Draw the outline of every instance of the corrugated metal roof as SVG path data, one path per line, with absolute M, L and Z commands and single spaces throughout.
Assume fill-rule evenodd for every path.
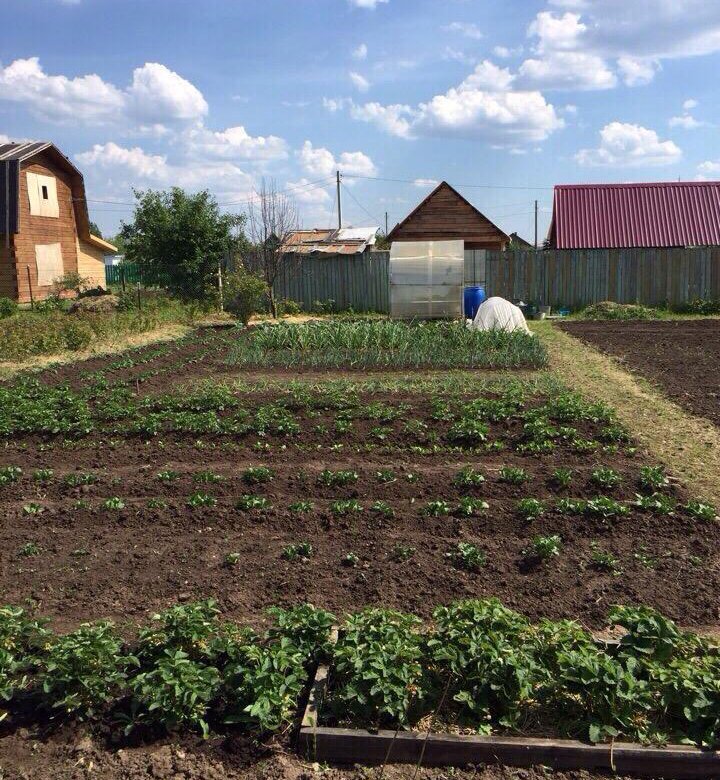
M 10 143 L 0 145 L 0 161 L 5 160 L 17 160 L 22 161 L 28 159 L 38 153 L 51 146 L 51 142 L 20 142 L 14 143 Z
M 297 254 L 313 254 L 317 253 L 332 254 L 357 254 L 362 253 L 369 247 L 375 244 L 378 227 L 369 228 L 313 229 L 296 231 L 289 236 L 285 244 L 287 251 Z
M 581 185 L 555 185 L 553 213 L 549 236 L 551 246 L 560 249 L 603 248 L 711 246 L 720 245 L 720 182 L 661 182 L 657 183 Z

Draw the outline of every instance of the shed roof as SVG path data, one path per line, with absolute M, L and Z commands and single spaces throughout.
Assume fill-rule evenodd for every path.
M 576 185 L 555 185 L 553 213 L 549 234 L 550 246 L 559 249 L 705 246 L 720 245 L 720 182 L 658 182 L 654 183 Z
M 312 254 L 316 253 L 335 254 L 356 254 L 361 253 L 375 244 L 378 227 L 365 227 L 361 228 L 319 229 L 298 230 L 290 234 L 285 244 L 287 251 L 298 254 Z

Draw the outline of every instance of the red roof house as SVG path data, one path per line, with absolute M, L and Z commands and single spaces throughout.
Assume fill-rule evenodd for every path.
M 561 249 L 642 248 L 661 248 L 707 246 L 720 246 L 720 182 L 662 182 L 656 183 L 576 185 L 555 185 L 553 214 L 548 237 L 551 248 Z

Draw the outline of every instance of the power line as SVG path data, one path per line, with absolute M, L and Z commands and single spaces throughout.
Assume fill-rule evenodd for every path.
M 552 187 L 509 185 L 477 184 L 457 183 L 450 185 L 455 187 L 489 189 L 531 190 L 545 190 L 552 191 Z M 365 176 L 354 174 L 342 174 L 345 178 L 350 178 L 389 182 L 411 184 L 415 184 L 415 180 L 398 179 L 392 178 Z
M 382 225 L 382 221 L 377 219 L 377 217 L 375 216 L 361 203 L 359 201 L 347 187 L 343 185 L 343 189 L 360 208 L 379 226 Z

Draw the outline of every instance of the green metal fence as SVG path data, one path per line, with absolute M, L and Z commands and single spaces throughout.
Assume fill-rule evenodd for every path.
M 140 269 L 136 264 L 128 263 L 123 263 L 113 266 L 105 265 L 105 279 L 107 285 L 116 284 L 120 285 L 124 283 L 136 283 L 141 281 L 141 273 Z

